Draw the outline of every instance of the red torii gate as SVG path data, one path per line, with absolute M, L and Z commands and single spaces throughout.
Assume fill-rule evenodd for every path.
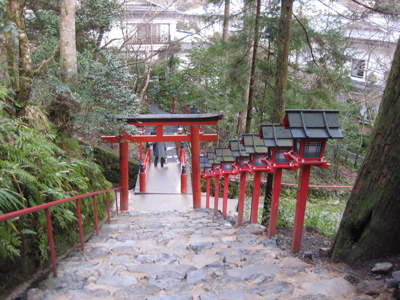
M 104 142 L 115 143 L 119 143 L 120 159 L 120 183 L 121 189 L 120 202 L 120 209 L 123 211 L 129 210 L 128 201 L 129 192 L 128 177 L 128 141 L 137 143 L 148 142 L 191 142 L 192 146 L 192 176 L 193 206 L 195 209 L 201 207 L 201 175 L 199 155 L 200 153 L 200 141 L 217 141 L 219 135 L 213 134 L 202 134 L 200 131 L 200 125 L 216 125 L 220 119 L 222 119 L 223 114 L 147 114 L 149 115 L 127 116 L 117 117 L 117 120 L 124 121 L 129 125 L 134 125 L 138 127 L 149 126 L 156 126 L 156 135 L 131 135 L 124 132 L 118 136 L 102 136 L 101 138 Z M 190 133 L 185 135 L 163 135 L 163 127 L 164 125 L 173 126 L 190 126 Z

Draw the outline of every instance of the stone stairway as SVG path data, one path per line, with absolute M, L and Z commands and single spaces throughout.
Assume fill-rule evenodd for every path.
M 308 263 L 277 247 L 275 239 L 267 239 L 265 232 L 265 228 L 259 225 L 246 225 L 237 227 L 220 216 L 214 216 L 211 209 L 170 210 L 146 212 L 133 211 L 125 212 L 112 219 L 111 224 L 103 224 L 99 236 L 93 236 L 85 245 L 85 251 L 76 251 L 58 263 L 58 279 L 51 274 L 35 288 L 30 289 L 27 294 L 29 299 L 140 299 L 159 300 L 199 299 L 203 300 L 222 299 L 232 300 L 239 299 L 263 299 L 320 300 L 357 299 L 355 287 L 344 279 L 347 273 Z M 164 195 L 158 195 L 160 202 Z

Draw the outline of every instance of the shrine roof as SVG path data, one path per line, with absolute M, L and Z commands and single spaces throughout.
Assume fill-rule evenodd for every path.
M 235 162 L 235 158 L 232 155 L 232 153 L 230 149 L 226 147 L 215 147 L 215 154 L 219 162 Z
M 289 129 L 285 129 L 281 124 L 261 124 L 260 127 L 260 138 L 264 141 L 264 145 L 267 147 L 291 147 L 292 145 L 292 135 L 290 130 Z
M 221 120 L 224 114 L 145 114 L 147 115 L 127 116 L 116 116 L 117 120 L 126 121 L 127 125 L 128 124 L 139 126 L 158 125 L 192 125 L 213 124 L 217 124 L 219 120 Z
M 249 155 L 245 150 L 245 148 L 241 142 L 241 140 L 229 140 L 229 147 L 232 153 L 232 156 L 235 157 L 248 157 Z
M 283 121 L 283 125 L 291 131 L 293 138 L 322 138 L 326 139 L 339 138 L 344 138 L 339 126 L 338 116 L 339 110 L 293 110 L 289 109 L 285 111 L 286 115 Z
M 245 148 L 245 151 L 249 154 L 268 153 L 268 151 L 263 142 L 258 135 L 258 134 L 249 133 L 246 133 L 242 134 L 242 142 Z

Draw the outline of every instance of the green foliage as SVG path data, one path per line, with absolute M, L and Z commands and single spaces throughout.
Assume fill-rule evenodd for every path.
M 319 229 L 324 235 L 332 237 L 335 235 L 339 227 L 340 220 L 344 210 L 344 204 L 335 203 L 333 206 L 332 203 L 318 203 L 316 204 L 308 202 L 306 212 L 304 223 L 304 227 L 315 227 Z M 296 202 L 290 199 L 284 198 L 280 200 L 279 211 L 277 226 L 288 227 L 293 227 L 294 223 L 294 219 L 296 204 Z
M 33 113 L 22 118 L 9 118 L 2 108 L 0 109 L 0 214 L 57 200 L 94 191 L 103 190 L 112 186 L 104 177 L 99 166 L 92 162 L 84 160 L 80 157 L 76 141 L 71 140 L 67 141 L 68 150 L 74 150 L 73 156 L 67 156 L 65 151 L 57 145 L 57 140 L 52 131 L 51 126 L 44 116 L 40 114 L 40 110 L 30 108 L 26 111 Z M 2 271 L 1 282 L 7 282 L 13 278 L 17 280 L 14 275 L 10 276 L 7 270 L 17 273 L 10 266 L 17 268 L 20 263 L 29 261 L 37 266 L 46 263 L 48 256 L 48 244 L 45 213 L 41 211 L 14 219 L 9 221 L 0 223 L 0 267 Z M 76 227 L 76 210 L 75 203 L 67 203 L 51 208 L 53 224 L 53 232 L 56 241 L 61 240 L 65 247 L 71 247 L 75 241 L 77 235 L 75 230 L 69 230 Z M 82 200 L 82 213 L 84 217 L 84 226 L 87 232 L 93 222 L 93 205 L 91 200 Z M 100 219 L 105 216 L 105 195 L 99 195 L 97 199 Z M 20 270 L 20 274 L 30 276 L 27 270 Z M 67 249 L 58 247 L 59 255 Z M 36 261 L 31 257 L 41 257 Z M 64 241 L 69 241 L 68 246 Z

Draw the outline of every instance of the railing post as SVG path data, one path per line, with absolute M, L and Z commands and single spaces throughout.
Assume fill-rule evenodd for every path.
M 140 163 L 139 172 L 139 176 L 140 192 L 146 192 L 146 180 L 147 174 L 145 166 L 143 163 Z
M 107 214 L 108 224 L 110 224 L 110 207 L 109 196 L 109 192 L 106 192 L 106 204 Z
M 181 193 L 187 193 L 187 174 L 186 165 L 182 165 L 181 168 Z
M 45 210 L 47 227 L 49 243 L 50 253 L 52 264 L 53 273 L 54 277 L 57 277 L 57 271 L 56 256 L 54 242 L 53 236 L 52 227 L 51 217 L 50 208 L 46 208 Z
M 93 195 L 93 199 L 94 213 L 95 221 L 96 235 L 99 235 L 99 229 L 98 218 L 97 203 L 97 199 L 96 195 Z
M 116 213 L 118 217 L 118 195 L 117 190 L 114 191 L 115 195 L 115 199 L 116 207 Z
M 83 226 L 82 222 L 81 207 L 81 199 L 77 199 L 77 213 L 78 223 L 80 239 L 81 249 L 83 252 L 84 248 L 84 241 Z
M 129 200 L 128 202 L 129 194 L 129 170 L 128 172 L 129 164 L 129 157 L 128 159 L 129 146 L 128 141 L 123 139 L 125 137 L 121 137 L 120 146 L 120 182 L 121 190 L 120 195 L 121 193 L 120 202 L 121 202 L 120 207 L 121 211 L 125 211 L 129 210 Z

